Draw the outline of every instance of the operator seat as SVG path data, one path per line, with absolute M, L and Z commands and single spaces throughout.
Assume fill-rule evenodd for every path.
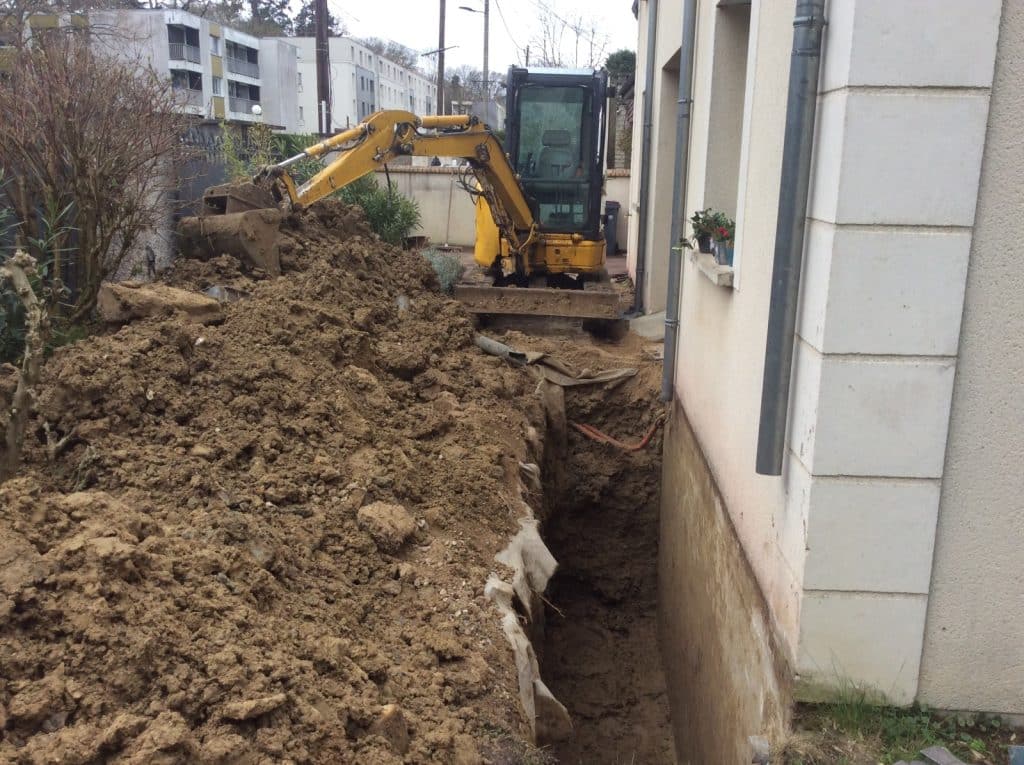
M 571 136 L 568 130 L 546 130 L 542 135 L 542 148 L 539 156 L 537 173 L 540 178 L 551 179 L 567 178 L 571 175 L 570 170 L 574 165 L 574 157 L 570 148 L 571 144 Z

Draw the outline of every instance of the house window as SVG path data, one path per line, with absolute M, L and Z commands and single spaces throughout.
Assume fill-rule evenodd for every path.
M 709 123 L 712 127 L 708 132 L 703 202 L 701 207 L 723 212 L 734 221 L 742 205 L 741 163 L 745 156 L 742 141 L 747 84 L 746 77 L 751 5 L 729 5 L 717 7 L 715 21 L 709 109 Z M 736 249 L 734 257 L 734 268 L 738 266 L 740 251 Z
M 222 78 L 218 77 L 212 77 L 211 86 L 212 84 L 212 94 L 218 96 L 222 95 Z
M 297 76 L 297 88 L 298 92 L 302 92 L 303 90 L 302 73 L 298 71 Z
M 211 54 L 216 55 L 220 55 L 220 38 L 212 35 L 210 37 L 210 46 Z
M 304 110 L 302 106 L 298 106 L 298 124 L 304 124 Z

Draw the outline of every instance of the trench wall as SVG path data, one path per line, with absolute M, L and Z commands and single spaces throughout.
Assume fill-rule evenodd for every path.
M 658 596 L 659 633 L 679 763 L 751 763 L 750 736 L 765 735 L 773 745 L 779 743 L 788 721 L 791 674 L 779 645 L 766 604 L 699 445 L 678 401 L 673 404 L 665 436 L 659 549 Z

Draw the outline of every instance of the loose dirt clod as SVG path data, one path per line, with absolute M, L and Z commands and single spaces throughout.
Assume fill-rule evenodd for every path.
M 223 317 L 220 305 L 216 300 L 194 292 L 160 284 L 149 285 L 132 283 L 112 284 L 108 283 L 100 286 L 97 298 L 97 312 L 103 321 L 111 323 L 124 323 L 131 320 L 155 316 L 167 316 L 180 311 L 192 321 L 203 324 L 221 321 Z
M 416 531 L 416 521 L 403 506 L 378 501 L 360 508 L 357 514 L 358 525 L 366 530 L 377 544 L 380 549 L 389 552 L 396 551 Z
M 222 306 L 223 323 L 207 326 L 180 316 L 151 316 L 56 351 L 44 368 L 23 470 L 0 487 L 0 738 L 0 762 L 263 763 L 468 763 L 490 752 L 525 752 L 529 728 L 518 700 L 516 668 L 495 610 L 482 593 L 495 554 L 518 527 L 506 499 L 517 485 L 518 464 L 536 461 L 543 415 L 528 375 L 474 349 L 472 322 L 460 306 L 439 293 L 433 272 L 422 257 L 381 244 L 354 208 L 327 202 L 284 221 L 280 279 L 245 269 L 231 257 L 179 262 L 169 279 L 176 288 L 233 287 L 249 297 Z M 43 422 L 67 447 L 49 463 Z M 389 705 L 399 706 L 402 724 L 380 722 Z

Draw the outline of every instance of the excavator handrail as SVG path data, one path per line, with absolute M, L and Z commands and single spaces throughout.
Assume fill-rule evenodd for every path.
M 410 112 L 399 110 L 383 110 L 370 115 L 366 121 L 330 137 L 308 148 L 302 153 L 263 170 L 257 177 L 257 182 L 267 178 L 281 181 L 293 207 L 298 208 L 310 205 L 386 164 L 395 157 L 412 155 L 462 158 L 469 162 L 496 224 L 518 261 L 537 237 L 538 227 L 526 195 L 513 168 L 498 141 L 488 128 L 472 115 L 437 115 L 420 117 Z M 334 151 L 341 154 L 299 188 L 286 170 L 305 158 L 319 158 Z

